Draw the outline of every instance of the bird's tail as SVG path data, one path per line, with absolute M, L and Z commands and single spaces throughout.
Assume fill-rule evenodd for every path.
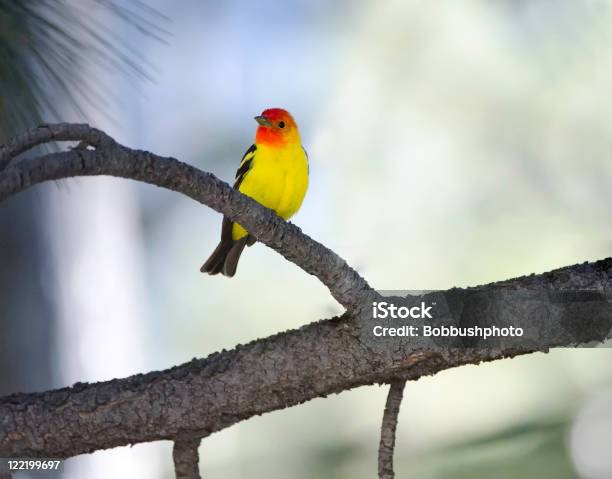
M 220 273 L 228 277 L 233 277 L 236 272 L 239 259 L 245 246 L 251 246 L 256 242 L 255 238 L 249 234 L 237 240 L 232 239 L 233 223 L 225 216 L 222 223 L 221 241 L 208 259 L 200 269 L 201 273 L 207 273 L 211 275 L 215 275 Z
M 248 235 L 238 240 L 222 240 L 199 271 L 213 275 L 220 273 L 228 277 L 233 277 L 236 273 L 238 262 L 243 250 L 249 240 Z

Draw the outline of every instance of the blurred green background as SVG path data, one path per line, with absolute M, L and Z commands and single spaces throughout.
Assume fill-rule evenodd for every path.
M 285 107 L 294 114 L 310 157 L 311 187 L 295 224 L 348 260 L 378 289 L 435 289 L 476 285 L 609 256 L 612 249 L 612 54 L 612 2 L 583 0 L 295 1 L 25 1 L 0 0 L 0 139 L 44 120 L 88 121 L 127 145 L 177 157 L 229 181 L 255 132 L 253 117 L 267 107 Z M 219 240 L 220 215 L 176 194 L 132 182 L 90 177 L 40 186 L 0 204 L 0 392 L 33 391 L 164 368 L 341 312 L 322 284 L 262 245 L 248 249 L 233 280 L 200 275 L 198 268 Z M 611 478 L 612 470 L 612 351 L 604 348 L 565 350 L 451 370 L 407 385 L 399 423 L 396 453 L 396 477 L 443 478 Z M 201 472 L 210 478 L 373 478 L 386 388 L 372 385 L 246 421 L 202 441 Z M 173 477 L 170 442 L 104 451 L 69 460 L 63 477 Z

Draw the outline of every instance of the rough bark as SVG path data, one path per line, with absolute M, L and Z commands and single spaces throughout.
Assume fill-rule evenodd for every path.
M 525 351 L 455 349 L 438 351 L 372 350 L 359 339 L 350 312 L 340 317 L 317 322 L 225 351 L 166 370 L 93 384 L 77 384 L 70 388 L 31 394 L 17 394 L 0 399 L 0 456 L 34 456 L 65 457 L 133 443 L 180 437 L 204 437 L 248 418 L 363 385 L 388 382 L 397 378 L 411 380 L 456 366 L 514 356 Z M 594 263 L 576 265 L 540 275 L 525 277 L 500 283 L 504 285 L 540 289 L 599 289 L 612 287 L 612 258 Z
M 81 148 L 29 160 L 13 161 L 0 176 L 0 200 L 42 181 L 81 175 L 113 175 L 142 181 L 180 192 L 240 222 L 260 240 L 322 281 L 347 311 L 342 317 L 311 323 L 299 329 L 284 332 L 166 370 L 93 384 L 77 383 L 73 387 L 40 393 L 11 395 L 0 399 L 0 456 L 68 457 L 97 450 L 141 442 L 178 438 L 182 441 L 201 438 L 248 418 L 363 385 L 401 380 L 412 380 L 467 363 L 475 364 L 525 353 L 514 349 L 483 349 L 414 350 L 407 347 L 392 349 L 372 348 L 361 340 L 356 319 L 361 304 L 375 294 L 361 277 L 333 252 L 306 236 L 298 229 L 209 174 L 173 159 L 125 148 L 105 139 L 95 150 Z M 612 258 L 593 263 L 571 266 L 547 273 L 514 279 L 487 286 L 543 290 L 589 289 L 598 290 L 612 287 Z M 100 133 L 73 133 L 71 124 L 43 128 L 64 132 L 63 138 L 93 144 Z M 43 133 L 23 136 L 30 147 L 47 138 Z M 25 152 L 26 146 L 15 141 L 12 152 Z M 88 134 L 97 134 L 92 142 L 87 139 Z

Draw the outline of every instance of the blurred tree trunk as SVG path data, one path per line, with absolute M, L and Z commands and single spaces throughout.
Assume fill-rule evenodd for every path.
M 7 394 L 19 391 L 29 391 L 42 390 L 55 386 L 52 373 L 52 341 L 55 322 L 55 316 L 49 299 L 47 286 L 42 279 L 41 271 L 47 270 L 49 266 L 45 252 L 41 219 L 41 192 L 30 191 L 2 204 L 0 210 L 0 294 L 0 394 Z
M 146 329 L 142 323 L 141 305 L 142 269 L 138 263 L 140 244 L 134 191 L 128 184 L 88 184 L 86 188 L 78 182 L 62 182 L 20 195 L 0 205 L 0 396 L 18 392 L 40 391 L 81 380 L 95 380 L 135 372 L 144 366 Z M 0 143 L 32 126 L 55 119 L 103 122 L 110 116 L 109 97 L 125 86 L 126 80 L 151 78 L 149 66 L 140 54 L 143 36 L 158 39 L 165 32 L 159 25 L 163 17 L 145 4 L 113 1 L 0 0 Z M 154 477 L 157 469 L 149 448 L 147 458 L 126 454 L 88 456 L 73 460 L 61 477 L 108 477 L 108 471 L 117 470 L 130 477 Z M 107 35 L 111 31 L 122 35 Z M 101 340 L 107 334 L 109 341 Z

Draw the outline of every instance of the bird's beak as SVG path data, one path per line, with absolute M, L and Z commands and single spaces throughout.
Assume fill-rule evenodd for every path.
M 256 120 L 259 125 L 268 127 L 272 126 L 271 122 L 265 117 L 263 116 L 257 116 L 253 118 Z

